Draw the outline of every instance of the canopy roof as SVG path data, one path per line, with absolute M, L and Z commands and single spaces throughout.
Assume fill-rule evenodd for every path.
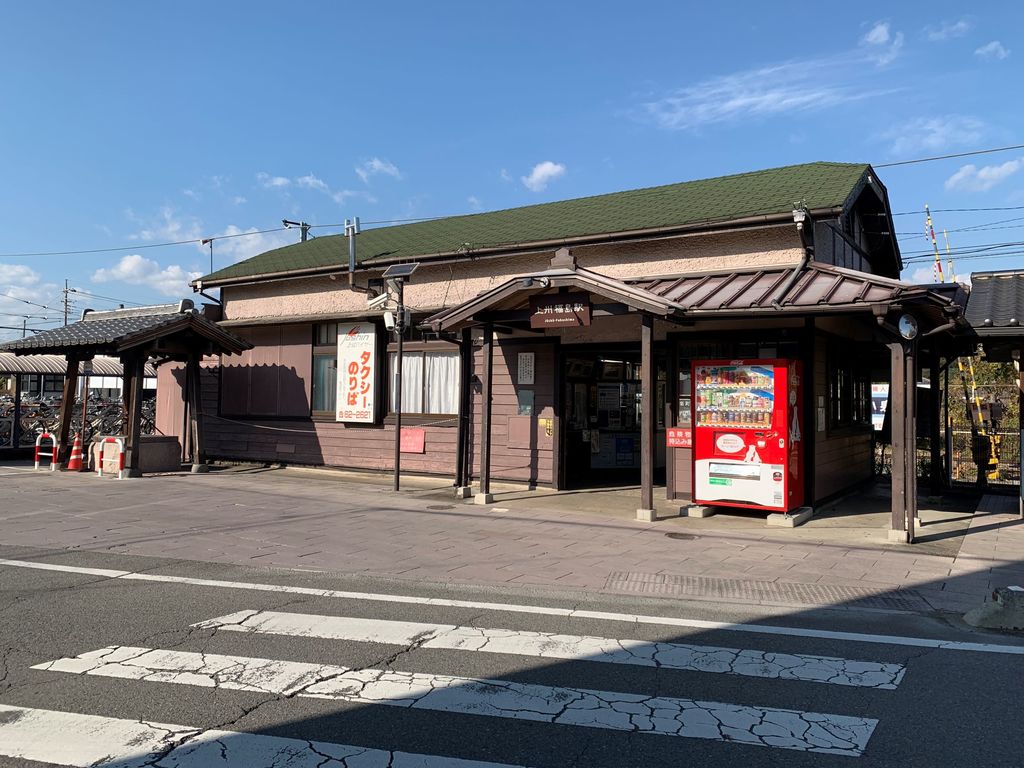
M 10 351 L 16 355 L 55 354 L 85 359 L 99 355 L 144 355 L 169 359 L 185 359 L 189 353 L 205 354 L 219 352 L 236 354 L 252 347 L 248 342 L 223 329 L 197 312 L 190 300 L 184 300 L 178 304 L 159 305 L 99 312 L 86 310 L 80 321 L 0 345 L 0 351 Z
M 841 312 L 882 311 L 894 304 L 915 304 L 933 326 L 944 322 L 947 307 L 956 315 L 966 298 L 966 291 L 957 284 L 920 286 L 870 274 L 810 262 L 796 272 L 792 266 L 693 274 L 663 278 L 619 281 L 582 268 L 553 269 L 514 278 L 458 306 L 435 314 L 423 323 L 437 331 L 453 330 L 481 321 L 479 316 L 501 312 L 509 319 L 509 312 L 528 308 L 530 296 L 557 292 L 561 289 L 576 289 L 661 317 L 682 319 L 700 317 L 708 319 L 768 315 L 809 315 Z

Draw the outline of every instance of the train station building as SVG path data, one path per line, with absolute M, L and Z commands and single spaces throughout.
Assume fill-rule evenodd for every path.
M 871 384 L 891 382 L 886 434 L 892 445 L 892 537 L 911 541 L 917 491 L 916 442 L 922 428 L 934 447 L 929 482 L 943 485 L 939 384 L 943 367 L 979 343 L 964 315 L 969 293 L 960 284 L 912 285 L 898 279 L 903 267 L 885 186 L 870 165 L 820 162 L 505 210 L 362 230 L 357 234 L 320 237 L 255 256 L 194 281 L 196 292 L 220 291 L 219 325 L 252 345 L 240 354 L 206 358 L 200 375 L 203 450 L 207 458 L 391 471 L 399 442 L 402 471 L 450 476 L 459 492 L 489 499 L 492 479 L 567 490 L 614 485 L 637 486 L 638 515 L 672 514 L 694 502 L 695 434 L 715 424 L 746 429 L 792 453 L 784 472 L 787 492 L 806 509 L 873 479 L 875 471 Z M 703 397 L 693 373 L 703 360 L 753 365 L 782 362 L 799 386 L 783 396 L 796 420 L 772 425 L 749 393 L 724 402 Z M 396 399 L 396 282 L 384 276 L 389 267 L 417 264 L 401 286 L 410 316 L 403 340 L 401 407 Z M 159 431 L 174 435 L 184 422 L 170 395 L 156 413 Z M 159 392 L 176 387 L 175 365 L 159 367 Z M 919 396 L 921 378 L 930 380 L 934 396 Z M 1020 338 L 1011 334 L 999 340 L 1010 347 Z M 397 410 L 403 427 L 396 442 Z

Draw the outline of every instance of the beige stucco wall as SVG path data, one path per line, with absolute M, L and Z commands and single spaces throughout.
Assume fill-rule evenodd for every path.
M 572 248 L 580 266 L 619 279 L 670 275 L 797 263 L 802 255 L 799 239 L 794 226 L 786 226 L 710 235 L 668 238 L 650 241 Z M 347 278 L 341 275 L 336 281 L 326 277 L 286 280 L 224 288 L 225 319 L 233 320 L 258 318 L 361 313 L 366 311 L 365 296 L 347 289 Z M 550 252 L 480 259 L 455 263 L 421 266 L 412 282 L 406 286 L 406 303 L 416 311 L 432 311 L 457 305 L 518 275 L 547 269 L 554 249 Z M 358 281 L 365 283 L 365 274 L 361 274 Z

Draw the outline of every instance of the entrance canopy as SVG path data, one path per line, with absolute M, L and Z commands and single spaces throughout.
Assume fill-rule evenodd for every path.
M 424 325 L 438 332 L 452 331 L 487 321 L 509 324 L 530 321 L 531 297 L 575 290 L 654 317 L 685 322 L 700 319 L 750 318 L 768 315 L 812 315 L 869 312 L 882 319 L 893 310 L 913 310 L 924 331 L 948 324 L 952 330 L 961 314 L 968 295 L 960 284 L 914 285 L 875 275 L 812 262 L 797 266 L 783 265 L 756 269 L 698 273 L 664 278 L 617 280 L 577 266 L 565 248 L 553 260 L 551 269 L 514 278 L 456 307 L 440 312 L 424 321 Z M 595 303 L 594 314 L 615 314 Z

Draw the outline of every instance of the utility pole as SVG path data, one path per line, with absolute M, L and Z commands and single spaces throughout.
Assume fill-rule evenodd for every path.
M 283 218 L 282 223 L 285 228 L 289 228 L 293 226 L 298 226 L 300 229 L 300 242 L 307 242 L 309 230 L 312 226 L 303 221 L 295 221 L 284 219 Z
M 63 292 L 63 302 L 64 322 L 64 326 L 68 325 L 69 307 L 69 283 L 68 279 L 65 279 L 65 286 Z
M 202 239 L 201 242 L 202 245 L 209 245 L 210 253 L 210 273 L 212 274 L 214 271 L 214 250 L 213 252 L 214 245 L 214 241 L 213 237 L 208 239 Z

